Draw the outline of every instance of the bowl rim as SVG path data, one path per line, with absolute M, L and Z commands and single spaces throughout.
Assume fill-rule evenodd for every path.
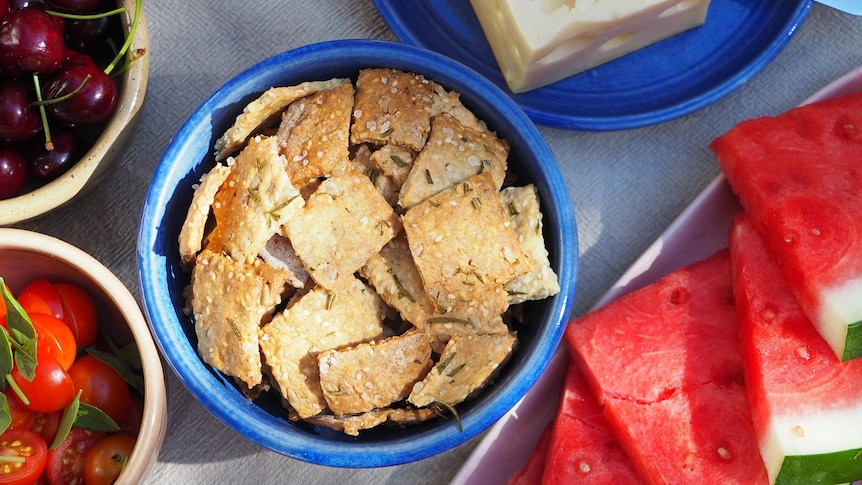
M 257 63 L 229 80 L 205 100 L 181 127 L 167 148 L 153 176 L 141 215 L 137 253 L 145 313 L 158 345 L 169 365 L 186 388 L 213 416 L 245 438 L 273 451 L 307 462 L 330 466 L 363 468 L 395 465 L 420 460 L 458 446 L 488 428 L 520 400 L 542 372 L 559 344 L 571 310 L 577 272 L 577 235 L 573 206 L 556 158 L 534 124 L 515 103 L 498 88 L 471 69 L 445 56 L 420 48 L 390 41 L 358 39 L 322 41 L 286 51 Z M 181 168 L 165 162 L 182 155 L 184 140 L 196 134 L 196 125 L 213 123 L 208 112 L 225 108 L 220 102 L 240 96 L 235 91 L 244 89 L 256 75 L 288 71 L 294 66 L 317 62 L 343 61 L 348 56 L 356 62 L 377 59 L 367 65 L 396 63 L 403 69 L 420 73 L 446 86 L 442 79 L 456 80 L 465 86 L 461 93 L 480 93 L 492 110 L 519 127 L 519 135 L 544 163 L 536 169 L 542 180 L 537 185 L 552 192 L 559 223 L 552 237 L 560 241 L 558 273 L 561 291 L 554 299 L 549 314 L 555 325 L 536 338 L 536 351 L 523 361 L 523 368 L 511 371 L 522 378 L 512 378 L 511 393 L 493 392 L 485 404 L 486 410 L 461 417 L 462 432 L 456 424 L 435 427 L 419 436 L 374 442 L 329 442 L 305 431 L 265 428 L 265 420 L 273 417 L 250 401 L 240 406 L 224 395 L 212 392 L 212 386 L 223 385 L 202 362 L 183 332 L 175 309 L 160 299 L 166 296 L 161 290 L 170 270 L 165 257 L 155 253 L 167 205 L 175 190 L 170 186 L 195 168 Z M 397 446 L 398 454 L 386 451 Z M 241 95 L 259 94 L 245 91 Z
M 0 226 L 18 223 L 36 218 L 69 203 L 87 191 L 90 182 L 103 171 L 102 162 L 108 153 L 118 151 L 117 147 L 111 146 L 125 131 L 133 129 L 145 98 L 148 82 L 150 56 L 147 23 L 142 9 L 138 25 L 130 47 L 130 51 L 141 50 L 145 53 L 131 63 L 127 71 L 122 74 L 122 87 L 116 110 L 93 145 L 82 158 L 60 177 L 28 192 L 6 199 L 0 199 Z M 131 12 L 127 11 L 123 18 L 123 22 L 126 27 L 131 21 Z M 122 0 L 125 4 L 134 6 L 135 2 L 140 0 Z
M 136 343 L 142 363 L 150 362 L 156 365 L 143 365 L 145 391 L 141 425 L 134 449 L 119 478 L 139 478 L 144 476 L 156 458 L 166 433 L 166 386 L 161 359 L 145 318 L 136 299 L 124 284 L 110 270 L 94 257 L 76 246 L 55 237 L 25 229 L 0 227 L 0 250 L 10 249 L 36 253 L 73 268 L 82 274 L 111 302 L 126 321 Z

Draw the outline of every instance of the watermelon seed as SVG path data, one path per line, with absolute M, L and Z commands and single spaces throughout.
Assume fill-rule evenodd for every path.
M 579 464 L 579 470 L 583 473 L 585 474 L 590 472 L 591 468 L 589 464 L 585 461 L 581 461 Z
M 730 451 L 723 447 L 718 447 L 717 452 L 719 456 L 722 460 L 728 461 L 729 460 L 731 456 Z
M 804 437 L 804 431 L 802 427 L 800 426 L 795 426 L 792 431 L 798 436 L 800 437 Z

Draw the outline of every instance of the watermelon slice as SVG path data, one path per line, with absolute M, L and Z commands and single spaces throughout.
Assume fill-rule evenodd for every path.
M 602 413 L 602 408 L 590 389 L 579 368 L 573 361 L 569 362 L 558 414 L 554 423 L 542 483 L 547 484 L 560 484 L 577 483 L 603 485 L 607 484 L 622 485 L 633 485 L 642 483 L 631 461 L 621 447 Z
M 730 232 L 730 247 L 737 305 L 740 316 L 740 330 L 747 388 L 749 393 L 755 431 L 770 480 L 774 483 L 835 484 L 862 478 L 862 359 L 841 363 L 815 329 L 783 282 L 779 269 L 747 216 L 743 214 L 735 220 Z
M 712 142 L 710 146 L 727 179 L 778 262 L 790 289 L 816 328 L 841 360 L 862 356 L 862 198 L 859 194 L 862 186 L 862 93 L 855 93 L 802 106 L 775 117 L 764 117 L 742 122 Z
M 565 333 L 565 342 L 581 364 L 581 368 L 603 407 L 611 427 L 644 481 L 648 483 L 749 484 L 767 483 L 767 475 L 758 449 L 743 381 L 743 371 L 731 278 L 729 252 L 724 249 L 707 258 L 673 272 L 656 282 L 626 295 L 599 309 L 570 322 Z

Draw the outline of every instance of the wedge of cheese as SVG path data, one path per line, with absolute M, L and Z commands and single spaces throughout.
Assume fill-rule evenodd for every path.
M 710 0 L 471 0 L 471 4 L 509 87 L 515 93 L 530 91 L 584 71 L 704 23 Z

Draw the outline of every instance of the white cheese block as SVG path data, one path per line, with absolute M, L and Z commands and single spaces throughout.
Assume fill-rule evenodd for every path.
M 471 4 L 509 87 L 515 94 L 544 86 L 589 69 L 704 23 L 710 0 L 471 0 Z

